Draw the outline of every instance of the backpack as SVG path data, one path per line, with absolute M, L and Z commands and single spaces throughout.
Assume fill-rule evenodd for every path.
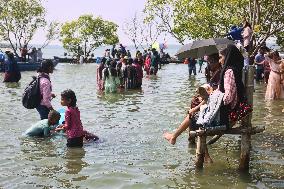
M 42 96 L 40 92 L 40 78 L 44 77 L 45 78 L 50 79 L 42 75 L 37 77 L 34 76 L 32 77 L 33 79 L 28 85 L 25 89 L 23 94 L 22 97 L 22 103 L 25 108 L 29 109 L 33 109 L 39 106 L 42 98 Z

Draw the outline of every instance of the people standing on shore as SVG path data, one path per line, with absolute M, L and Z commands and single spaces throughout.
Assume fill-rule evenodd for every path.
M 5 53 L 5 57 L 4 64 L 5 70 L 4 81 L 2 82 L 18 82 L 21 78 L 21 74 L 18 65 L 17 61 L 14 56 L 14 54 L 10 51 L 6 51 Z
M 39 83 L 40 93 L 42 97 L 40 104 L 36 109 L 38 111 L 41 120 L 49 118 L 48 117 L 48 115 L 51 109 L 52 111 L 53 109 L 51 102 L 52 99 L 56 97 L 55 96 L 52 92 L 52 86 L 50 78 L 50 74 L 52 74 L 54 69 L 54 66 L 52 61 L 50 60 L 46 60 L 41 63 L 41 67 L 38 70 Z

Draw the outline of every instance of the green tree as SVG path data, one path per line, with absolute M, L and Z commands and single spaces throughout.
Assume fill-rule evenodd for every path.
M 284 29 L 284 14 L 283 10 L 284 2 L 283 0 L 206 0 L 148 0 L 144 11 L 149 15 L 147 19 L 150 20 L 156 19 L 163 23 L 166 28 L 166 30 L 182 44 L 188 39 L 198 39 L 216 37 L 223 37 L 228 31 L 231 25 L 240 25 L 244 20 L 248 20 L 251 23 L 254 30 L 254 47 L 252 53 L 255 54 L 262 43 L 266 41 L 270 37 L 275 37 Z
M 277 41 L 276 41 L 279 46 L 280 46 L 282 51 L 284 50 L 284 32 L 282 32 L 278 34 L 277 37 Z
M 29 44 L 38 28 L 46 26 L 45 15 L 45 8 L 41 4 L 41 0 L 2 0 L 1 4 L 0 21 L 0 35 L 4 41 L 10 42 L 9 43 L 18 57 L 18 50 L 24 46 Z
M 83 54 L 85 55 L 85 58 L 89 56 L 92 51 L 99 47 L 103 45 L 112 45 L 118 43 L 117 28 L 118 27 L 115 23 L 108 21 L 104 20 L 99 17 L 95 18 L 91 15 L 83 15 L 76 20 L 69 22 L 67 22 L 62 26 L 60 34 L 61 39 L 64 48 L 75 56 L 78 57 Z

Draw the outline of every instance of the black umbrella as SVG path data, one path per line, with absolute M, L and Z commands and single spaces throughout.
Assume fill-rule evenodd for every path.
M 220 52 L 219 51 L 219 50 L 224 48 L 229 44 L 234 44 L 234 41 L 230 40 L 226 38 L 209 38 L 211 39 L 197 40 L 192 42 L 181 47 L 178 51 L 176 55 L 179 59 L 182 59 L 190 57 L 193 58 L 198 58 L 202 57 L 206 55 L 209 55 Z

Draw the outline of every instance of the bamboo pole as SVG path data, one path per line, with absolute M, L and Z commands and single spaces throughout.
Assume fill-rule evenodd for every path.
M 263 132 L 265 129 L 265 127 L 263 126 L 258 126 L 254 127 L 244 128 L 242 127 L 232 128 L 228 130 L 224 131 L 225 130 L 207 130 L 206 132 L 190 131 L 189 136 L 191 138 L 197 137 L 200 136 L 211 136 L 227 134 L 237 135 L 248 134 L 253 135 L 257 133 Z
M 247 171 L 249 168 L 250 155 L 251 141 L 251 133 L 247 132 L 249 133 L 242 133 L 241 136 L 241 150 L 239 166 L 239 170 L 243 171 Z M 254 82 L 254 71 L 255 69 L 253 65 L 249 65 L 246 71 L 245 78 L 246 98 L 247 96 L 248 103 L 253 104 L 253 100 Z M 249 131 L 252 127 L 251 121 L 252 115 L 252 114 L 251 114 L 245 118 L 244 119 L 241 124 L 242 127 L 248 129 Z
M 202 135 L 204 136 L 198 136 L 197 139 L 196 156 L 196 163 L 195 161 L 196 168 L 200 169 L 203 168 L 205 154 L 206 146 L 206 136 Z

